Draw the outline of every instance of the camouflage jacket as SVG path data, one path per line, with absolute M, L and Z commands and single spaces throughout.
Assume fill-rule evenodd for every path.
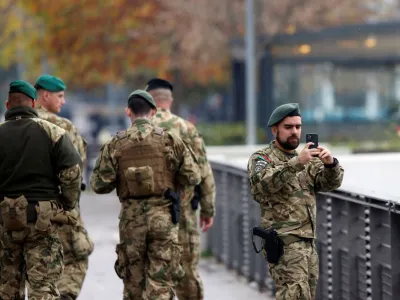
M 77 151 L 81 157 L 82 161 L 82 168 L 85 164 L 87 159 L 87 144 L 83 137 L 79 135 L 78 130 L 71 121 L 65 118 L 61 117 L 54 113 L 50 112 L 44 107 L 38 103 L 36 103 L 35 108 L 40 118 L 57 125 L 62 128 L 66 131 L 74 146 Z M 73 211 L 77 216 L 78 221 L 77 226 L 83 226 L 83 221 L 80 215 L 79 202 Z
M 193 149 L 200 167 L 201 173 L 201 181 L 200 185 L 201 189 L 200 206 L 200 215 L 203 217 L 213 217 L 215 214 L 215 183 L 212 170 L 207 158 L 204 140 L 197 131 L 193 124 L 173 114 L 169 110 L 163 109 L 158 109 L 158 110 L 152 121 L 155 125 L 166 128 L 176 134 L 188 145 Z M 191 210 L 190 201 L 194 195 L 194 187 L 190 186 L 185 188 L 181 193 L 182 197 L 183 209 Z
M 326 167 L 318 158 L 314 158 L 304 166 L 298 162 L 298 154 L 290 155 L 282 151 L 273 142 L 267 147 L 254 153 L 250 158 L 248 164 L 248 172 L 251 190 L 254 200 L 260 203 L 261 213 L 261 223 L 264 228 L 275 228 L 280 235 L 294 234 L 302 237 L 315 238 L 316 214 L 316 193 L 322 191 L 331 191 L 339 187 L 342 183 L 344 171 L 338 162 L 335 167 Z
M 65 130 L 68 134 L 73 144 L 77 150 L 81 157 L 83 163 L 85 164 L 87 157 L 87 144 L 83 137 L 78 134 L 78 129 L 73 125 L 71 121 L 67 119 L 50 112 L 40 104 L 36 103 L 35 108 L 37 110 L 39 117 L 52 123 L 57 125 Z
M 114 137 L 101 148 L 101 152 L 96 161 L 90 183 L 93 190 L 99 194 L 110 193 L 118 186 L 119 168 L 115 148 L 117 141 L 118 143 L 119 135 Z M 197 185 L 200 181 L 200 173 L 198 165 L 194 160 L 192 153 L 185 145 L 179 137 L 169 132 L 168 136 L 171 140 L 171 149 L 166 149 L 166 159 L 171 171 L 176 173 L 176 181 L 183 185 Z M 143 213 L 143 206 L 142 201 L 146 201 L 148 206 L 161 206 L 170 204 L 169 200 L 164 199 L 158 199 L 153 197 L 146 200 L 126 200 L 122 202 L 124 214 L 119 217 L 124 218 L 132 218 L 136 215 Z M 143 119 L 136 119 L 133 123 L 131 127 L 127 129 L 127 137 L 133 141 L 137 140 L 142 140 L 148 136 L 153 131 L 154 127 L 149 120 Z

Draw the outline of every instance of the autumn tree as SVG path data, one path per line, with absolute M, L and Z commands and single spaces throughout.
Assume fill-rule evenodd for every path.
M 0 13 L 2 17 L 0 19 L 0 67 L 7 69 L 16 65 L 18 76 L 23 79 L 30 80 L 34 78 L 40 72 L 42 51 L 38 46 L 42 37 L 44 26 L 40 19 L 34 15 L 26 11 L 19 1 L 9 0 L 0 0 Z
M 156 13 L 157 7 L 152 1 L 140 0 L 133 1 L 125 0 L 108 0 L 100 1 L 96 0 L 78 1 L 61 0 L 57 1 L 42 0 L 24 1 L 25 8 L 42 19 L 46 24 L 46 38 L 41 48 L 46 51 L 48 60 L 54 64 L 57 70 L 62 71 L 62 77 L 73 86 L 82 87 L 89 87 L 103 85 L 107 83 L 119 84 L 128 68 L 157 68 L 159 58 L 153 55 L 150 45 L 152 44 L 152 37 L 140 34 L 140 30 L 148 24 Z
M 77 86 L 91 86 L 102 85 L 108 82 L 119 83 L 128 75 L 134 76 L 138 73 L 155 74 L 173 80 L 178 90 L 178 98 L 182 97 L 182 86 L 195 82 L 202 84 L 223 83 L 229 79 L 230 51 L 229 43 L 233 37 L 245 35 L 245 0 L 134 0 L 95 0 L 77 1 L 23 0 L 24 6 L 30 14 L 38 16 L 45 25 L 45 38 L 40 44 L 40 48 L 68 81 Z M 335 1 L 313 0 L 254 0 L 256 7 L 255 15 L 258 34 L 272 37 L 279 33 L 287 31 L 292 32 L 299 29 L 314 29 L 347 23 L 357 23 L 362 22 L 375 12 L 365 3 L 372 4 L 379 0 L 339 0 Z

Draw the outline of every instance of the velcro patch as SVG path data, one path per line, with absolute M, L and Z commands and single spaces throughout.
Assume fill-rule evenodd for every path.
M 268 156 L 264 155 L 260 155 L 257 157 L 269 163 L 271 162 L 271 161 Z
M 254 171 L 256 172 L 254 173 L 258 173 L 268 165 L 268 164 L 269 163 L 264 160 L 258 160 L 255 165 Z

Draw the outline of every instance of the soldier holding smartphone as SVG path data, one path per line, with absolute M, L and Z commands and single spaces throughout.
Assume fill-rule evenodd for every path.
M 300 152 L 296 151 L 300 142 L 302 122 L 298 103 L 289 103 L 276 108 L 269 119 L 268 125 L 271 129 L 275 139 L 269 146 L 254 153 L 250 158 L 248 164 L 248 171 L 251 190 L 254 200 L 260 203 L 261 215 L 261 229 L 277 238 L 265 239 L 271 241 L 277 241 L 275 245 L 264 242 L 263 253 L 269 264 L 269 271 L 276 285 L 276 300 L 314 299 L 318 278 L 318 257 L 315 245 L 316 231 L 316 193 L 322 191 L 331 191 L 339 187 L 342 183 L 344 172 L 337 159 L 333 157 L 330 151 L 318 145 L 318 140 L 316 134 L 306 134 L 306 141 L 311 139 Z

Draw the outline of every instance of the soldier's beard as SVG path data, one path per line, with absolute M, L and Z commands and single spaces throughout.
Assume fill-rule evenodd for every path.
M 287 138 L 286 141 L 285 141 L 280 138 L 279 131 L 277 133 L 276 140 L 283 149 L 288 150 L 294 150 L 298 147 L 300 142 L 299 138 L 295 135 L 293 135 Z

